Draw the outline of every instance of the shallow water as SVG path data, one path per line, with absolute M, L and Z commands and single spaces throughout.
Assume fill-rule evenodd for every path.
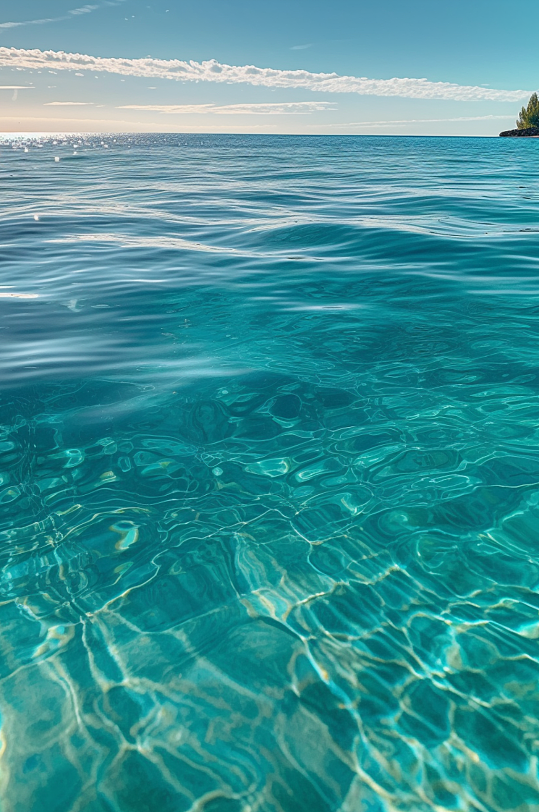
M 539 142 L 487 139 L 174 135 L 9 139 L 0 142 L 0 384 L 1 388 L 0 611 L 1 808 L 3 812 L 390 812 L 539 810 L 539 694 Z

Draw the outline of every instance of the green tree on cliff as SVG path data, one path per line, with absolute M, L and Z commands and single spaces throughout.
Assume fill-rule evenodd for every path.
M 519 115 L 517 122 L 517 129 L 524 129 L 532 127 L 539 127 L 539 101 L 537 93 L 533 93 L 528 103 L 527 107 L 523 107 Z

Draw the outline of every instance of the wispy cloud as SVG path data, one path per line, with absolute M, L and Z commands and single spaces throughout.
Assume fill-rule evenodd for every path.
M 0 85 L 0 90 L 8 90 L 13 91 L 12 101 L 16 101 L 18 98 L 18 94 L 19 90 L 34 89 L 29 86 L 11 85 Z
M 55 101 L 53 102 L 45 103 L 44 106 L 91 106 L 95 103 L 87 102 L 83 102 L 61 101 Z
M 75 16 L 88 13 L 95 10 L 100 7 L 97 5 L 87 5 L 82 7 L 75 9 L 69 11 L 68 14 Z
M 116 109 L 123 109 L 144 110 L 169 114 L 205 114 L 228 115 L 271 115 L 294 114 L 307 114 L 318 111 L 335 110 L 336 103 L 313 101 L 315 102 L 273 103 L 245 103 L 224 105 L 206 104 L 164 105 L 122 105 Z
M 312 47 L 312 43 L 307 43 L 309 44 L 304 44 L 292 46 L 289 50 L 304 50 L 308 49 Z
M 31 25 L 41 25 L 68 20 L 74 17 L 90 13 L 105 6 L 111 6 L 118 5 L 126 0 L 116 0 L 116 2 L 108 2 L 94 5 L 88 4 L 84 6 L 70 10 L 64 15 L 52 18 L 44 18 L 31 20 L 17 21 L 11 21 L 0 23 L 0 29 L 8 29 Z
M 245 84 L 275 88 L 305 89 L 316 92 L 349 93 L 364 95 L 467 101 L 489 100 L 502 102 L 517 101 L 529 95 L 529 90 L 510 90 L 461 85 L 447 82 L 432 82 L 426 79 L 405 78 L 377 79 L 321 73 L 314 73 L 302 70 L 289 71 L 251 66 L 232 66 L 212 60 L 202 62 L 145 58 L 132 59 L 124 58 L 102 58 L 88 55 L 49 51 L 19 49 L 0 47 L 0 65 L 15 68 L 103 72 L 135 77 L 160 78 L 185 82 L 190 81 L 235 84 Z

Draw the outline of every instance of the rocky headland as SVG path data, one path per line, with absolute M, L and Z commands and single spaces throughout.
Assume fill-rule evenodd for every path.
M 539 127 L 528 127 L 530 128 L 516 129 L 501 132 L 499 137 L 539 137 Z

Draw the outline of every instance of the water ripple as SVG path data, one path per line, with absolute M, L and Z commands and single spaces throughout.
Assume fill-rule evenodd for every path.
M 188 812 L 435 812 L 522 812 L 539 808 L 538 752 L 539 518 L 538 230 L 537 143 L 516 144 L 490 139 L 118 135 L 1 138 L 0 322 L 0 611 L 2 809 L 50 812 Z

